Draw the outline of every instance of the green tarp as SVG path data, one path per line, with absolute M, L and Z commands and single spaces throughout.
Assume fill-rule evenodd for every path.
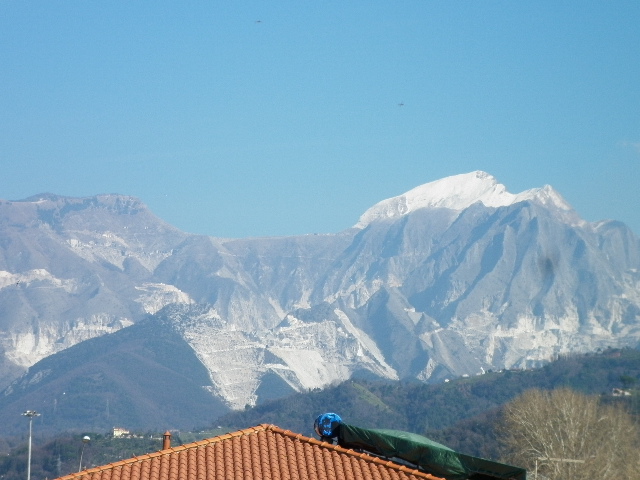
M 445 446 L 420 435 L 402 431 L 378 429 L 365 429 L 341 423 L 338 429 L 338 444 L 346 448 L 366 450 L 378 455 L 389 458 L 400 458 L 428 473 L 451 480 L 463 480 L 467 479 L 480 480 L 487 479 L 526 480 L 526 470 L 521 468 L 459 453 Z

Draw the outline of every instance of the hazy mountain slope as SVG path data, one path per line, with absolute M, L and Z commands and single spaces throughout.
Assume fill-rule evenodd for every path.
M 45 195 L 19 202 L 0 202 L 0 379 L 5 385 L 37 361 L 87 339 L 117 331 L 152 314 L 169 321 L 207 371 L 209 394 L 236 410 L 291 392 L 325 387 L 354 377 L 404 378 L 430 382 L 497 369 L 540 365 L 562 353 L 592 351 L 605 347 L 637 346 L 640 341 L 640 239 L 619 222 L 587 223 L 549 186 L 513 194 L 485 172 L 472 172 L 421 185 L 400 196 L 382 201 L 365 211 L 355 226 L 337 234 L 273 238 L 223 239 L 181 233 L 155 217 L 135 198 L 113 195 L 74 199 Z
M 559 221 L 554 212 L 530 200 L 495 209 L 475 204 L 459 213 L 449 209 L 419 210 L 412 214 L 371 224 L 356 235 L 352 244 L 335 263 L 325 282 L 315 293 L 314 302 L 332 300 L 332 305 L 345 312 L 353 324 L 374 339 L 400 377 L 439 378 L 448 375 L 474 374 L 490 368 L 533 365 L 564 352 L 593 350 L 622 342 L 632 346 L 637 345 L 639 336 L 638 239 L 622 225 L 609 225 L 608 238 L 602 238 L 603 227 L 575 226 Z M 614 241 L 627 247 L 620 253 L 609 244 Z
M 151 274 L 157 265 L 185 235 L 156 218 L 136 198 L 108 195 L 84 199 L 73 199 L 51 195 L 42 195 L 19 202 L 0 201 L 0 341 L 5 367 L 0 375 L 26 367 L 47 356 L 84 340 L 115 331 L 142 318 L 145 314 L 143 295 L 137 288 L 149 281 Z
M 173 428 L 192 428 L 229 411 L 221 401 L 211 396 L 204 387 L 210 385 L 209 375 L 186 342 L 172 328 L 169 322 L 161 317 L 150 317 L 116 333 L 88 340 L 42 360 L 30 368 L 29 373 L 11 385 L 0 399 L 0 419 L 5 435 L 24 430 L 24 420 L 20 414 L 26 409 L 34 409 L 43 415 L 37 419 L 37 430 L 44 434 L 71 429 L 80 430 L 108 431 L 114 426 L 143 430 L 153 429 L 157 431 Z

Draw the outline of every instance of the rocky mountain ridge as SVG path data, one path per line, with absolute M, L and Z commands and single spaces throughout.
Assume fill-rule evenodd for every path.
M 605 347 L 637 346 L 640 340 L 640 240 L 620 222 L 587 223 L 549 186 L 513 195 L 485 172 L 473 172 L 427 184 L 368 209 L 353 228 L 334 234 L 275 238 L 227 239 L 186 234 L 157 219 L 135 198 L 113 195 L 74 199 L 43 194 L 20 202 L 0 202 L 0 385 L 7 386 L 30 366 L 31 370 L 4 395 L 17 395 L 16 385 L 36 382 L 37 362 L 80 342 L 127 327 L 151 315 L 161 316 L 180 335 L 209 373 L 210 384 L 202 386 L 231 409 L 241 409 L 282 392 L 319 388 L 356 376 L 435 381 L 497 369 L 536 366 L 562 353 L 592 351 Z

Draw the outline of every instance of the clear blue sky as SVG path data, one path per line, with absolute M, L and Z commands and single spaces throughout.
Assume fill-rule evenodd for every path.
M 513 192 L 552 184 L 586 220 L 620 219 L 640 235 L 640 1 L 357 1 L 314 2 L 282 1 L 167 2 L 163 1 L 0 1 L 0 198 L 15 201 L 44 191 L 73 197 L 116 192 L 139 197 L 155 214 L 184 231 L 223 237 L 238 237 L 338 232 L 353 225 L 368 206 L 432 180 L 475 170 L 486 170 Z

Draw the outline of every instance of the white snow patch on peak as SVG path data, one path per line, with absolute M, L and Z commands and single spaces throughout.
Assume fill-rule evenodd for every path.
M 458 211 L 462 211 L 475 203 L 480 202 L 488 207 L 501 207 L 528 200 L 532 200 L 547 206 L 552 206 L 564 210 L 572 210 L 571 206 L 549 185 L 539 188 L 527 190 L 518 194 L 512 194 L 490 174 L 482 171 L 476 171 L 468 173 L 451 176 L 419 186 L 399 196 L 383 200 L 367 210 L 360 218 L 355 228 L 363 228 L 372 222 L 381 219 L 399 217 L 423 208 L 446 208 Z

